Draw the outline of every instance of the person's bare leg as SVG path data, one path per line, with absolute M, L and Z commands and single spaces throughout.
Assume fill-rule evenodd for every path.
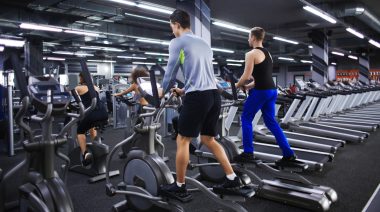
M 80 150 L 81 148 L 81 152 L 83 155 L 86 150 L 86 135 L 84 134 L 77 134 L 77 139 L 79 144 Z
M 217 160 L 221 165 L 223 169 L 227 176 L 228 175 L 235 173 L 234 172 L 231 165 L 223 148 L 219 143 L 215 141 L 214 137 L 210 136 L 201 135 L 201 140 L 202 144 L 206 145 L 209 150 L 214 154 Z
M 95 128 L 91 128 L 89 131 L 91 139 L 91 141 L 94 141 L 95 137 L 96 139 L 97 133 L 97 132 Z
M 185 179 L 186 171 L 189 161 L 189 146 L 192 138 L 188 137 L 181 136 L 179 133 L 176 140 L 177 145 L 176 158 L 176 172 L 177 182 L 180 183 L 185 183 Z

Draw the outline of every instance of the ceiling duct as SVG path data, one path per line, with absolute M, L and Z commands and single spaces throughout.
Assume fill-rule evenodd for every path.
M 372 13 L 365 7 L 363 5 L 357 4 L 345 4 L 342 6 L 340 6 L 335 9 L 335 16 L 340 18 L 347 17 L 349 16 L 358 18 L 360 20 L 372 28 L 376 31 L 380 33 L 380 21 L 378 17 Z

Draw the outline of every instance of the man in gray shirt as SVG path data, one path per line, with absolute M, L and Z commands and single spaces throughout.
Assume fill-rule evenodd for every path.
M 176 165 L 176 174 L 177 180 L 172 184 L 163 186 L 161 189 L 162 194 L 184 201 L 191 201 L 191 195 L 186 191 L 185 180 L 186 169 L 189 162 L 189 146 L 192 139 L 201 135 L 201 141 L 215 156 L 221 165 L 226 175 L 225 182 L 213 190 L 215 191 L 218 189 L 232 193 L 242 187 L 242 183 L 240 179 L 234 172 L 223 148 L 214 138 L 217 134 L 216 127 L 221 108 L 221 100 L 220 95 L 217 90 L 212 63 L 213 53 L 210 46 L 202 39 L 192 33 L 190 29 L 190 18 L 188 14 L 181 10 L 175 10 L 170 17 L 170 26 L 176 38 L 172 40 L 169 46 L 169 58 L 166 72 L 163 81 L 163 88 L 165 93 L 171 89 L 177 76 L 179 67 L 182 69 L 184 78 L 184 89 L 173 88 L 172 91 L 179 95 L 186 95 L 179 117 L 178 126 Z

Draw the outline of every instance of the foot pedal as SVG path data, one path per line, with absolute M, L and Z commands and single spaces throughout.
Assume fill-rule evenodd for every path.
M 183 194 L 170 192 L 163 190 L 162 191 L 161 189 L 160 194 L 163 196 L 168 198 L 177 200 L 183 203 L 187 203 L 191 201 L 192 201 L 193 198 L 191 194 L 189 193 L 185 193 Z
M 256 189 L 251 185 L 247 185 L 241 188 L 227 189 L 219 187 L 215 187 L 213 188 L 213 192 L 221 196 L 221 198 L 225 199 L 227 198 L 231 200 L 234 199 L 244 199 L 241 201 L 245 201 L 246 198 L 250 198 L 254 196 L 255 192 Z
M 281 170 L 292 172 L 302 172 L 306 170 L 309 166 L 306 164 L 298 161 L 292 162 L 288 161 L 290 162 L 275 162 L 275 165 Z
M 118 155 L 119 159 L 125 159 L 126 158 L 126 154 L 123 152 L 119 152 Z
M 233 161 L 234 163 L 242 166 L 248 168 L 254 168 L 258 165 L 256 164 L 262 163 L 262 160 L 257 159 L 257 160 L 247 162 L 243 161 L 245 162 L 237 161 Z
M 169 161 L 169 157 L 166 156 L 161 159 L 165 162 L 168 162 Z
M 101 174 L 88 179 L 88 183 L 92 184 L 93 183 L 97 183 L 95 182 L 101 181 L 106 179 L 106 174 L 104 173 L 105 174 Z M 120 174 L 119 170 L 113 170 L 115 171 L 110 171 L 109 174 L 110 178 L 116 176 L 118 176 Z

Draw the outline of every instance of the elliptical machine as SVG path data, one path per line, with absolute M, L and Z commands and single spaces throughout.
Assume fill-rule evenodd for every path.
M 122 141 L 112 149 L 107 159 L 107 171 L 110 167 L 110 162 L 117 149 L 131 141 L 137 136 L 144 134 L 149 134 L 148 140 L 139 141 L 148 144 L 150 148 L 146 149 L 133 149 L 128 153 L 124 169 L 123 181 L 116 186 L 112 184 L 107 174 L 106 182 L 106 191 L 107 195 L 112 196 L 119 194 L 124 194 L 127 199 L 113 206 L 113 211 L 124 211 L 130 208 L 140 211 L 155 211 L 159 209 L 164 209 L 174 211 L 185 211 L 179 202 L 159 195 L 161 186 L 175 182 L 173 174 L 160 156 L 154 151 L 155 133 L 160 127 L 159 119 L 163 111 L 166 107 L 176 107 L 170 104 L 175 100 L 173 94 L 165 101 L 159 102 L 156 82 L 154 74 L 155 70 L 155 65 L 150 69 L 150 79 L 153 96 L 147 94 L 147 92 L 142 90 L 143 95 L 155 108 L 145 107 L 147 113 L 140 114 L 140 118 L 143 118 L 143 122 L 134 128 L 135 132 L 128 138 Z M 227 195 L 217 194 L 198 181 L 190 177 L 186 177 L 186 182 L 196 188 L 192 191 L 200 191 L 206 194 L 207 197 L 224 206 L 235 211 L 248 211 L 236 202 L 238 201 L 242 202 L 254 195 L 253 189 L 246 187 L 241 190 L 241 195 L 231 196 Z M 145 126 L 145 118 L 151 117 L 149 125 Z M 214 163 L 210 166 L 219 165 L 218 163 Z
M 100 134 L 103 130 L 106 121 L 100 121 L 92 124 L 97 130 L 98 134 L 96 138 L 91 142 L 87 142 L 87 151 L 92 154 L 92 163 L 86 167 L 82 166 L 82 161 L 80 146 L 72 147 L 69 153 L 70 162 L 69 171 L 71 171 L 90 176 L 88 180 L 89 183 L 94 183 L 105 179 L 106 165 L 106 159 L 109 152 L 109 146 L 103 143 Z M 76 130 L 71 130 L 71 137 L 69 147 L 77 143 L 76 140 Z M 80 62 L 83 73 L 84 72 L 88 72 L 87 64 L 83 61 Z M 111 177 L 119 175 L 119 170 L 115 170 L 108 173 Z M 78 107 L 71 105 L 71 108 L 79 108 L 77 110 L 80 114 L 80 103 Z M 76 99 L 75 103 L 81 102 L 80 96 Z M 87 115 L 91 111 L 86 111 L 83 115 L 83 117 Z M 90 86 L 93 86 L 92 82 L 91 85 L 87 83 L 90 93 Z
M 303 165 L 287 167 L 274 163 L 266 163 L 260 160 L 256 160 L 255 163 L 236 164 L 236 169 L 248 176 L 241 175 L 241 179 L 252 180 L 257 184 L 256 196 L 316 211 L 325 211 L 329 210 L 331 204 L 337 201 L 337 194 L 335 190 L 329 187 L 315 184 L 295 172 L 302 172 L 307 169 L 307 165 Z M 200 173 L 197 179 L 203 179 L 215 182 L 219 182 L 224 176 L 223 170 L 217 166 L 213 167 L 203 166 L 204 163 L 209 163 L 215 161 L 215 157 L 209 151 L 205 146 L 200 145 L 198 150 L 195 151 L 195 154 L 198 158 L 198 164 L 189 164 L 193 168 L 200 167 Z M 227 99 L 234 99 L 228 101 L 224 104 L 224 108 L 240 105 L 242 103 L 237 100 L 237 93 L 233 80 L 230 84 L 220 79 L 218 84 L 222 94 Z M 223 147 L 231 162 L 241 151 L 234 141 L 228 136 L 223 136 L 222 132 L 221 136 L 218 140 Z M 274 179 L 263 179 L 252 170 L 258 168 L 273 176 Z M 233 79 L 232 72 L 224 67 L 224 72 L 230 75 L 230 79 Z M 222 117 L 222 122 L 226 121 Z M 219 125 L 223 127 L 224 124 Z
M 55 155 L 69 164 L 69 160 L 64 154 L 60 152 L 58 147 L 62 146 L 68 141 L 64 136 L 71 127 L 82 117 L 85 112 L 93 109 L 96 104 L 96 99 L 94 88 L 90 89 L 92 100 L 91 107 L 84 109 L 83 104 L 79 101 L 80 109 L 80 114 L 67 113 L 66 109 L 70 101 L 71 97 L 70 93 L 52 77 L 29 77 L 29 84 L 27 84 L 26 79 L 20 66 L 20 63 L 17 55 L 13 53 L 11 56 L 12 64 L 16 74 L 16 78 L 21 91 L 22 105 L 15 118 L 17 124 L 24 129 L 28 136 L 28 140 L 23 141 L 23 146 L 26 152 L 26 158 L 12 169 L 5 174 L 1 184 L 0 201 L 4 201 L 0 206 L 0 211 L 7 210 L 19 206 L 19 211 L 58 212 L 68 212 L 75 211 L 67 188 L 63 181 L 55 170 Z M 18 187 L 19 195 L 19 200 L 11 202 L 5 203 L 5 186 L 15 173 L 21 169 L 26 164 L 28 172 L 24 174 L 23 184 Z M 34 131 L 23 120 L 30 106 L 33 106 L 40 114 L 31 116 L 31 121 L 39 122 L 41 126 L 42 135 L 35 135 Z M 64 115 L 63 116 L 71 117 L 71 121 L 65 125 L 58 134 L 53 134 L 53 122 L 55 117 Z M 93 85 L 88 71 L 83 72 L 85 80 L 89 85 Z M 65 179 L 67 170 L 64 170 L 63 179 Z M 73 92 L 72 95 L 77 99 L 77 93 Z

